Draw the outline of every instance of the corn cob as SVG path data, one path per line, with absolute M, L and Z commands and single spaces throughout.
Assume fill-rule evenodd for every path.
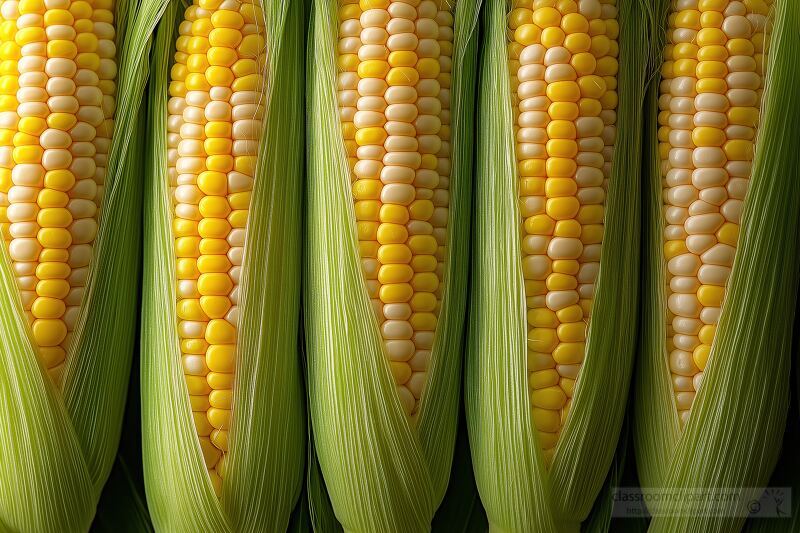
M 90 4 L 86 2 L 64 2 L 51 6 L 36 0 L 6 1 L 1 5 L 3 19 L 0 38 L 3 84 L 0 107 L 3 119 L 0 141 L 3 151 L 0 178 L 0 226 L 17 278 L 22 302 L 44 365 L 58 383 L 82 301 L 97 228 L 97 215 L 102 195 L 113 120 L 116 67 L 112 2 L 107 0 Z
M 299 248 L 302 118 L 298 116 L 302 89 L 300 41 L 303 6 L 287 1 L 255 2 L 197 0 L 180 14 L 171 5 L 162 21 L 157 38 L 150 106 L 157 134 L 151 146 L 152 162 L 148 208 L 147 263 L 155 266 L 145 285 L 145 318 L 143 385 L 146 488 L 156 528 L 172 531 L 284 530 L 300 489 L 305 438 L 299 354 L 296 346 L 299 299 Z M 164 456 L 172 458 L 173 468 L 163 469 Z M 177 35 L 173 37 L 173 22 L 180 15 Z M 174 49 L 172 65 L 167 54 Z
M 340 8 L 338 87 L 342 130 L 352 174 L 352 187 L 362 267 L 402 406 L 409 416 L 416 413 L 425 382 L 441 299 L 440 287 L 444 266 L 448 211 L 450 162 L 449 106 L 453 37 L 453 8 L 433 2 L 401 2 L 344 0 Z
M 522 222 L 523 275 L 526 281 L 526 301 L 529 329 L 529 380 L 533 422 L 537 429 L 537 437 L 549 464 L 568 412 L 578 374 L 585 355 L 586 327 L 590 316 L 602 245 L 604 205 L 616 134 L 618 27 L 615 0 L 577 3 L 571 2 L 556 3 L 554 7 L 517 2 L 509 15 L 509 30 L 514 31 L 509 47 L 509 62 L 516 121 L 516 148 Z
M 739 499 L 715 514 L 704 508 L 685 508 L 677 514 L 667 505 L 652 509 L 651 531 L 734 531 L 740 529 L 748 513 L 742 502 L 759 497 L 777 459 L 788 404 L 789 364 L 797 282 L 787 282 L 784 273 L 797 270 L 797 212 L 800 195 L 797 180 L 800 164 L 795 147 L 788 141 L 799 113 L 797 93 L 800 6 L 790 1 L 699 0 L 655 7 L 664 12 L 667 37 L 660 77 L 651 88 L 652 124 L 649 133 L 649 225 L 642 357 L 638 376 L 636 410 L 636 449 L 639 474 L 643 487 L 676 490 L 740 489 Z
M 664 256 L 668 264 L 667 346 L 676 406 L 682 426 L 686 424 L 694 397 L 700 386 L 712 347 L 726 285 L 733 263 L 740 229 L 741 213 L 750 175 L 764 79 L 766 21 L 772 1 L 737 2 L 705 0 L 683 4 L 670 14 L 668 34 L 671 38 L 664 51 L 659 104 L 659 145 L 664 183 Z
M 3 439 L 4 460 L 0 461 L 0 525 L 15 531 L 74 531 L 87 529 L 116 452 L 132 354 L 138 266 L 140 188 L 126 162 L 138 153 L 137 133 L 143 123 L 136 120 L 147 72 L 137 71 L 143 47 L 116 29 L 126 27 L 131 15 L 128 2 L 7 0 L 0 3 L 0 228 L 3 238 L 0 274 L 3 342 L 0 347 L 0 416 L 12 434 Z
M 643 49 L 648 21 L 635 2 L 617 0 L 532 0 L 521 2 L 488 1 L 481 106 L 484 136 L 480 146 L 476 209 L 475 262 L 467 376 L 466 406 L 477 484 L 492 527 L 512 531 L 573 529 L 588 515 L 612 459 L 621 424 L 633 354 L 638 250 L 638 148 L 646 57 Z M 499 471 L 493 467 L 499 455 L 514 465 Z
M 266 64 L 261 8 L 256 4 L 242 4 L 238 2 L 199 1 L 186 8 L 171 74 L 168 128 L 169 177 L 174 206 L 173 232 L 175 236 L 177 287 L 177 315 L 183 367 L 196 427 L 215 492 L 221 493 L 230 418 L 239 310 L 237 306 L 244 240 L 259 136 L 262 129 L 264 80 L 260 65 Z
M 463 305 L 466 225 L 452 222 L 465 216 L 468 202 L 470 99 L 475 46 L 473 35 L 478 2 L 417 0 L 344 0 L 315 2 L 314 41 L 317 53 L 312 73 L 311 117 L 318 118 L 311 128 L 311 168 L 307 306 L 311 408 L 317 454 L 337 518 L 348 530 L 427 530 L 446 487 L 455 436 L 458 390 L 460 321 Z M 364 510 L 363 499 L 381 502 Z M 363 391 L 364 397 L 345 393 L 346 389 Z

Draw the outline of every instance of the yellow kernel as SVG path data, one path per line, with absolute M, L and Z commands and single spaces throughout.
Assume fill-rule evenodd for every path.
M 403 303 L 409 301 L 413 294 L 413 290 L 410 284 L 404 283 L 382 285 L 379 291 L 379 298 L 384 303 Z
M 556 9 L 552 7 L 543 7 L 535 10 L 533 13 L 533 21 L 539 28 L 545 28 L 559 26 L 561 22 L 561 13 Z
M 699 94 L 708 93 L 724 94 L 727 90 L 727 84 L 725 80 L 720 78 L 705 78 L 697 80 L 695 89 Z
M 228 295 L 233 288 L 233 283 L 229 276 L 225 273 L 205 273 L 207 274 L 202 274 L 198 280 L 198 290 L 201 295 L 206 295 L 217 296 Z
M 540 389 L 556 385 L 558 384 L 559 378 L 558 372 L 554 369 L 547 369 L 543 370 L 537 371 L 530 373 L 529 382 L 529 386 L 534 389 Z
M 711 45 L 725 45 L 727 41 L 727 38 L 723 31 L 717 28 L 704 28 L 699 30 L 696 39 L 696 44 L 701 47 Z
M 514 31 L 514 39 L 523 46 L 527 46 L 540 43 L 541 35 L 541 29 L 533 24 L 523 24 Z
M 582 342 L 561 342 L 553 351 L 553 357 L 557 364 L 569 365 L 582 363 L 583 361 L 585 350 L 585 344 Z
M 428 293 L 415 293 L 410 302 L 412 310 L 419 312 L 428 312 L 433 311 L 436 307 L 437 303 L 435 295 Z
M 551 409 L 555 410 L 563 407 L 566 401 L 566 396 L 561 388 L 557 386 L 553 386 L 542 389 L 531 391 L 531 401 L 534 406 L 544 409 Z M 538 435 L 542 435 L 540 432 Z
M 558 27 L 548 27 L 541 32 L 541 44 L 548 48 L 560 46 L 563 44 L 566 36 L 563 30 Z
M 697 295 L 697 299 L 703 306 L 710 307 L 720 307 L 724 296 L 724 287 L 709 285 L 702 285 L 698 290 Z
M 604 209 L 602 205 L 588 205 L 580 207 L 576 219 L 582 224 L 599 224 L 603 222 Z
M 68 282 L 64 280 L 43 280 L 36 284 L 36 291 L 39 296 L 61 299 L 65 298 L 69 292 L 70 286 Z
M 358 75 L 362 78 L 385 78 L 390 69 L 390 65 L 386 61 L 372 59 L 361 62 L 358 66 Z
M 726 64 L 721 61 L 702 61 L 697 64 L 696 73 L 697 77 L 701 79 L 708 78 L 722 78 L 728 74 L 728 70 Z
M 555 329 L 536 327 L 529 331 L 528 336 L 528 348 L 535 351 L 549 353 L 558 345 L 558 338 Z
M 376 236 L 379 243 L 383 244 L 404 243 L 408 237 L 408 232 L 404 225 L 396 224 L 383 223 L 377 230 L 377 234 Z
M 545 192 L 547 197 L 550 198 L 572 196 L 577 192 L 577 184 L 574 179 L 568 178 L 547 178 L 545 185 Z
M 227 28 L 215 28 L 209 34 L 207 40 L 210 46 L 216 47 L 217 46 L 222 46 L 230 48 L 237 48 L 242 41 L 242 36 L 241 32 L 235 29 Z
M 71 272 L 71 269 L 67 263 L 58 261 L 53 257 L 48 257 L 47 250 L 43 250 L 43 252 L 40 256 L 40 262 L 36 269 L 36 275 L 40 280 L 51 279 L 64 279 L 68 278 Z M 50 250 L 48 251 L 59 251 L 61 250 Z
M 692 142 L 698 147 L 718 147 L 723 145 L 726 139 L 725 131 L 718 128 L 710 127 L 698 127 L 693 130 L 692 135 Z
M 378 259 L 382 264 L 399 263 L 403 263 L 405 264 L 410 263 L 412 256 L 411 250 L 404 244 L 390 244 L 381 246 L 378 251 Z
M 68 248 L 72 242 L 72 236 L 69 231 L 63 228 L 41 228 L 37 236 L 39 241 L 43 248 Z
M 387 84 L 391 86 L 414 86 L 419 80 L 419 74 L 417 70 L 411 67 L 396 67 L 389 70 L 385 77 Z
M 530 325 L 536 328 L 556 328 L 558 325 L 558 321 L 554 312 L 546 308 L 535 308 L 529 310 L 527 314 L 527 320 Z
M 203 171 L 198 177 L 197 182 L 198 186 L 205 195 L 222 196 L 227 195 L 227 175 L 221 172 L 209 171 Z
M 559 81 L 547 85 L 546 93 L 549 99 L 553 102 L 576 102 L 580 99 L 581 95 L 580 89 L 577 83 L 573 81 Z
M 726 142 L 723 149 L 729 161 L 751 161 L 753 157 L 753 141 L 742 139 L 734 139 Z
M 61 299 L 47 298 L 37 298 L 30 309 L 34 317 L 40 319 L 53 319 L 60 318 L 63 314 L 66 308 L 64 303 Z
M 698 61 L 691 59 L 680 59 L 675 61 L 673 65 L 673 76 L 675 77 L 694 76 L 696 72 Z
M 586 338 L 586 324 L 582 322 L 573 322 L 562 324 L 558 327 L 557 331 L 559 339 L 563 342 L 583 342 Z
M 577 288 L 577 281 L 573 276 L 557 273 L 552 273 L 547 278 L 547 288 L 552 291 L 567 290 L 573 290 Z
M 581 205 L 575 197 L 560 197 L 558 198 L 551 198 L 547 200 L 546 207 L 546 211 L 549 216 L 555 220 L 563 220 L 573 218 L 577 215 Z
M 576 275 L 579 271 L 580 265 L 577 260 L 555 260 L 552 264 L 552 271 L 554 272 L 572 275 Z
M 224 317 L 231 307 L 231 303 L 227 295 L 214 296 L 204 295 L 199 300 L 201 306 L 206 315 L 210 318 L 220 318 Z
M 518 169 L 521 177 L 546 177 L 546 161 L 539 159 L 529 159 L 519 162 Z
M 602 111 L 603 107 L 599 100 L 593 98 L 583 97 L 578 103 L 579 108 L 580 116 L 589 117 L 594 117 L 599 116 Z
M 721 243 L 736 247 L 739 235 L 739 226 L 733 223 L 727 222 L 717 231 L 717 240 Z
M 677 43 L 673 49 L 672 58 L 676 60 L 679 59 L 696 59 L 698 52 L 698 48 L 695 44 L 691 43 Z
M 573 121 L 579 117 L 579 110 L 578 105 L 574 102 L 553 102 L 548 109 L 548 113 L 552 120 L 564 120 Z
M 210 387 L 216 390 L 225 389 L 231 389 L 233 385 L 234 375 L 231 373 L 211 372 L 205 377 Z
M 535 215 L 526 219 L 524 225 L 526 232 L 533 235 L 552 235 L 555 225 L 555 221 L 550 216 L 542 214 L 543 215 Z
M 356 132 L 355 139 L 359 146 L 374 145 L 382 145 L 385 141 L 387 137 L 386 131 L 381 127 L 370 127 L 361 129 Z
M 569 306 L 560 310 L 556 313 L 558 320 L 562 323 L 573 323 L 581 321 L 583 318 L 583 311 L 580 306 L 576 304 L 576 305 Z
M 232 265 L 229 259 L 224 255 L 204 255 L 197 259 L 196 263 L 199 273 L 222 272 L 228 272 Z
M 581 226 L 576 220 L 560 220 L 555 224 L 554 236 L 559 237 L 578 238 L 581 234 Z
M 194 299 L 182 299 L 177 306 L 177 313 L 178 317 L 184 320 L 201 321 L 207 320 L 207 316 L 203 312 L 198 300 Z
M 380 267 L 378 274 L 378 281 L 383 284 L 402 283 L 406 283 L 410 281 L 414 274 L 413 270 L 408 264 L 388 264 Z
M 197 260 L 193 258 L 187 258 L 178 258 L 176 262 L 176 274 L 178 279 L 196 279 L 199 277 L 200 273 L 197 268 Z
M 692 355 L 694 363 L 700 371 L 704 371 L 707 365 L 708 359 L 710 355 L 711 346 L 705 344 L 701 344 L 695 348 Z
M 532 408 L 532 418 L 535 426 L 538 431 L 536 435 L 550 434 L 554 434 L 560 429 L 561 423 L 561 418 L 558 410 L 548 409 Z M 558 381 L 557 381 L 552 385 L 557 385 Z M 549 373 L 547 377 L 552 376 Z M 555 376 L 559 376 L 556 372 Z M 551 372 L 549 371 L 541 371 L 544 372 Z
M 546 167 L 546 173 L 549 178 L 571 178 L 575 173 L 577 169 L 577 164 L 573 159 L 567 158 L 562 158 L 552 157 L 547 160 Z
M 573 140 L 565 139 L 552 139 L 547 142 L 546 147 L 547 152 L 550 157 L 573 158 L 577 155 L 578 151 L 577 143 Z
M 224 319 L 211 319 L 208 323 L 205 333 L 205 339 L 210 345 L 225 344 L 232 344 L 236 342 L 236 328 Z
M 698 337 L 701 343 L 709 345 L 712 345 L 716 330 L 716 325 L 704 325 L 700 330 Z
M 32 330 L 34 338 L 38 345 L 44 347 L 50 347 L 57 346 L 63 341 L 66 336 L 67 332 L 66 326 L 63 321 L 56 319 L 36 319 L 32 325 Z
M 564 45 L 571 53 L 576 54 L 589 51 L 592 43 L 591 38 L 587 33 L 573 33 L 567 32 L 568 34 L 565 39 Z
M 728 51 L 724 46 L 718 45 L 712 45 L 710 46 L 706 46 L 700 49 L 697 55 L 697 59 L 702 62 L 711 61 L 721 62 L 726 60 L 729 56 Z
M 664 245 L 664 254 L 667 261 L 677 256 L 685 253 L 688 251 L 686 247 L 685 241 L 681 240 L 673 240 L 667 241 Z

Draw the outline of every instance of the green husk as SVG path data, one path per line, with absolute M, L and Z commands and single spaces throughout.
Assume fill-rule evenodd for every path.
M 689 422 L 681 433 L 671 388 L 667 354 L 665 349 L 666 301 L 664 286 L 665 264 L 662 252 L 661 179 L 659 175 L 654 120 L 649 127 L 648 229 L 646 247 L 644 327 L 640 370 L 637 377 L 636 440 L 637 464 L 644 489 L 737 488 L 764 487 L 775 464 L 787 414 L 792 331 L 797 285 L 798 249 L 798 211 L 800 207 L 800 163 L 795 138 L 796 125 L 800 119 L 800 6 L 795 0 L 777 0 L 773 6 L 775 17 L 767 69 L 766 85 L 749 191 L 746 197 L 739 242 L 712 351 L 702 384 L 694 401 Z M 702 512 L 678 516 L 654 516 L 650 531 L 734 531 L 740 529 L 746 516 L 710 516 Z M 656 113 L 654 88 L 650 111 Z M 732 508 L 728 515 L 742 509 Z
M 157 531 L 285 531 L 301 489 L 306 439 L 300 356 L 298 348 L 302 174 L 303 91 L 302 4 L 288 0 L 274 0 L 263 3 L 267 49 L 266 113 L 250 207 L 240 288 L 240 319 L 229 455 L 221 500 L 216 497 L 205 466 L 190 409 L 189 400 L 181 366 L 176 314 L 175 265 L 166 161 L 166 128 L 169 72 L 178 24 L 184 14 L 177 0 L 167 5 L 159 0 L 150 0 L 150 5 L 167 6 L 154 43 L 149 123 L 150 138 L 145 229 L 145 270 L 142 327 L 142 389 L 145 480 L 148 504 Z
M 116 5 L 118 67 L 115 124 L 106 175 L 106 190 L 84 300 L 68 351 L 61 391 L 57 390 L 39 362 L 5 245 L 0 260 L 0 373 L 0 419 L 8 430 L 0 438 L 0 531 L 81 531 L 89 528 L 100 493 L 112 467 L 120 435 L 136 326 L 135 318 L 139 273 L 141 177 L 135 162 L 141 151 L 144 124 L 139 115 L 147 74 L 143 64 L 142 26 L 133 12 L 134 4 L 123 0 Z
M 506 35 L 508 1 L 495 0 L 487 2 L 479 116 L 479 132 L 469 350 L 466 383 L 466 408 L 476 481 L 493 531 L 540 531 L 573 530 L 588 516 L 613 457 L 623 417 L 634 354 L 637 318 L 640 226 L 640 152 L 648 35 L 652 17 L 647 2 L 628 0 L 618 1 L 620 23 L 617 130 L 614 164 L 609 184 L 602 258 L 587 339 L 586 356 L 565 427 L 560 438 L 550 471 L 546 471 L 533 426 L 527 385 L 525 296 L 523 283 L 518 189 Z
M 416 427 L 411 426 L 400 405 L 368 296 L 359 259 L 353 201 L 336 97 L 337 4 L 334 0 L 318 0 L 314 3 L 312 44 L 315 55 L 310 69 L 309 132 L 309 168 L 305 303 L 310 409 L 316 452 L 336 517 L 346 531 L 426 531 L 447 487 L 457 425 L 468 246 L 474 84 L 478 1 L 460 0 L 456 3 L 451 98 L 452 165 L 447 255 L 442 304 L 427 383 L 421 402 Z

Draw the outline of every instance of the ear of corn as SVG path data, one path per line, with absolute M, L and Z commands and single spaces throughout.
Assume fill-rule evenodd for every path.
M 481 126 L 476 190 L 474 268 L 465 400 L 476 479 L 491 526 L 504 531 L 547 531 L 574 528 L 587 517 L 613 457 L 623 416 L 634 351 L 638 281 L 640 136 L 645 78 L 648 11 L 637 2 L 565 1 L 556 3 L 488 1 L 479 118 Z
M 800 160 L 792 137 L 800 115 L 798 75 L 800 7 L 796 2 L 780 0 L 773 2 L 700 2 L 694 10 L 669 15 L 672 38 L 665 48 L 657 140 L 655 120 L 650 129 L 647 259 L 643 348 L 636 403 L 636 447 L 639 472 L 643 487 L 696 488 L 747 488 L 764 486 L 774 466 L 786 417 L 793 322 L 797 283 L 797 247 Z M 692 187 L 699 187 L 701 200 L 725 186 L 731 198 L 718 209 L 725 221 L 716 220 L 716 241 L 728 245 L 722 261 L 701 249 L 715 243 L 691 222 L 696 212 L 682 223 L 695 242 L 674 245 L 669 239 L 681 239 L 679 221 L 666 218 L 681 215 L 682 192 L 698 194 Z M 731 509 L 730 516 L 710 516 L 702 511 L 653 517 L 652 531 L 701 530 L 737 530 L 743 523 L 742 509 Z M 698 63 L 688 77 L 714 66 L 718 74 L 682 82 L 678 76 L 689 62 L 726 52 L 730 54 L 722 65 Z M 717 283 L 719 297 L 711 302 L 700 292 L 678 292 L 680 279 L 698 280 Z M 721 115 L 729 120 L 727 129 L 712 131 L 705 122 Z M 682 114 L 696 112 L 689 120 L 692 144 L 686 145 Z M 689 400 L 681 378 L 701 375 L 693 384 Z M 691 96 L 673 92 L 682 86 L 697 92 L 691 107 Z M 691 173 L 691 186 L 679 182 L 687 167 Z M 693 325 L 703 340 L 679 328 Z M 703 143 L 707 133 L 719 137 L 718 143 Z M 691 268 L 698 278 L 687 278 L 682 269 Z M 691 159 L 682 159 L 682 152 L 693 147 Z M 724 225 L 735 226 L 731 236 L 724 234 Z M 720 175 L 721 183 L 700 179 Z M 680 346 L 688 340 L 697 345 L 690 355 L 691 346 Z M 707 279 L 717 269 L 726 275 Z M 735 210 L 724 209 L 733 199 Z M 764 20 L 774 14 L 774 24 Z M 686 266 L 685 257 L 695 261 Z M 712 162 L 704 154 L 716 156 Z
M 149 107 L 152 136 L 147 203 L 142 372 L 144 459 L 148 503 L 157 528 L 172 531 L 285 530 L 300 489 L 303 471 L 305 432 L 300 362 L 298 350 L 301 170 L 302 158 L 302 7 L 299 2 L 271 1 L 256 3 L 200 1 L 182 11 L 175 2 L 168 6 L 156 37 Z
M 466 260 L 468 248 L 473 105 L 478 1 L 391 2 L 375 0 L 337 2 L 328 0 L 314 3 L 310 102 L 306 312 L 310 406 L 316 451 L 336 516 L 346 531 L 416 531 L 428 529 L 447 485 L 457 424 Z
M 140 187 L 135 164 L 143 124 L 138 115 L 146 75 L 139 32 L 148 31 L 134 22 L 129 2 L 88 4 L 76 1 L 63 10 L 38 2 L 7 1 L 2 3 L 3 134 L 2 220 L 5 240 L 0 267 L 2 338 L 0 348 L 0 417 L 11 430 L 2 437 L 3 456 L 0 460 L 0 524 L 4 529 L 30 531 L 67 531 L 88 529 L 99 494 L 112 466 L 118 442 L 133 345 L 138 272 Z M 37 200 L 47 205 L 33 206 L 29 200 L 39 187 Z M 59 128 L 74 125 L 67 138 Z M 43 108 L 41 98 L 48 95 L 52 98 Z M 66 191 L 69 216 L 63 210 Z M 101 204 L 102 216 L 93 214 Z M 29 235 L 40 225 L 35 239 Z

